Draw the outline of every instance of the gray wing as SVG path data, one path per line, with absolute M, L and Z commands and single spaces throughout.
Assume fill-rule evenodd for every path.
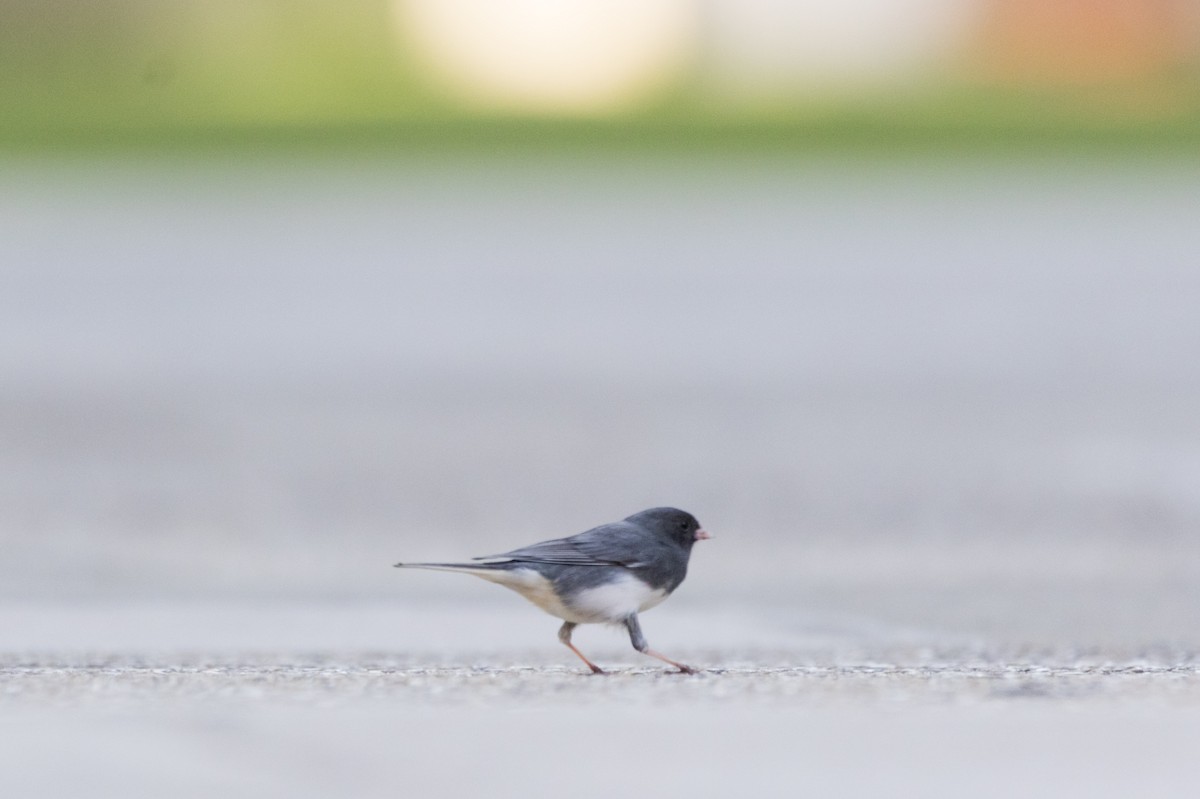
M 628 523 L 621 522 L 600 526 L 571 537 L 549 540 L 496 555 L 474 558 L 480 561 L 521 561 L 570 565 L 597 566 L 610 566 L 617 565 L 634 568 L 642 564 L 647 554 L 646 532 Z

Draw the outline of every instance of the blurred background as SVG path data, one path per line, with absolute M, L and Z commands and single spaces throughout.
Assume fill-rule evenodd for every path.
M 506 612 L 502 638 L 554 650 L 553 623 L 485 583 L 391 571 L 392 561 L 477 555 L 570 533 L 662 503 L 691 509 L 712 532 L 674 606 L 758 623 L 727 623 L 728 641 L 779 647 L 815 630 L 927 631 L 1035 643 L 1195 643 L 1200 618 L 1200 6 L 1193 0 L 584 0 L 108 1 L 0 0 L 0 583 L 5 647 L 189 646 L 216 643 L 399 645 L 407 639 L 388 609 L 487 601 Z M 241 611 L 181 630 L 179 607 L 380 607 L 359 637 L 345 637 L 345 615 L 238 639 Z M 478 630 L 423 630 L 422 646 L 477 644 Z M 679 642 L 720 644 L 700 624 L 675 626 Z M 135 620 L 114 632 L 111 608 Z
M 542 146 L 552 143 L 653 142 L 670 149 L 705 140 L 750 151 L 871 141 L 882 149 L 933 140 L 1001 143 L 1124 140 L 1195 147 L 1200 110 L 1200 6 L 1193 0 L 813 0 L 517 0 L 499 4 L 478 0 L 261 0 L 208 2 L 129 0 L 84 4 L 63 0 L 0 1 L 0 140 L 15 147 L 187 144 L 194 146 L 251 140 L 274 146 L 300 140 L 393 150 L 400 141 L 430 147 L 468 140 Z

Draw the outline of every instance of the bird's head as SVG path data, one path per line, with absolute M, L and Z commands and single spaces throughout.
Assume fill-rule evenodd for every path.
M 669 507 L 660 507 L 642 511 L 627 518 L 626 521 L 632 522 L 666 537 L 688 550 L 696 541 L 710 539 L 710 535 L 692 514 L 685 511 Z

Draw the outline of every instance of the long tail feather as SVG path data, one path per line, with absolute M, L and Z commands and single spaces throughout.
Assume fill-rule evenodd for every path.
M 393 564 L 397 568 L 412 568 L 476 574 L 503 570 L 504 564 L 472 563 L 432 563 L 428 562 L 412 563 L 401 563 Z

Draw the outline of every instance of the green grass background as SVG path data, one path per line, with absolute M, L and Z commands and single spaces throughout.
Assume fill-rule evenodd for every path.
M 931 76 L 923 82 L 871 92 L 776 97 L 757 103 L 734 103 L 707 85 L 699 68 L 631 111 L 590 118 L 529 117 L 478 112 L 447 95 L 400 47 L 383 0 L 221 2 L 201 3 L 128 0 L 93 4 L 53 0 L 0 0 L 0 152 L 313 148 L 365 152 L 504 152 L 512 149 L 735 151 L 778 153 L 834 150 L 913 151 L 1033 150 L 1200 154 L 1200 69 L 1181 68 L 1122 85 L 1035 87 L 981 81 L 966 69 Z

